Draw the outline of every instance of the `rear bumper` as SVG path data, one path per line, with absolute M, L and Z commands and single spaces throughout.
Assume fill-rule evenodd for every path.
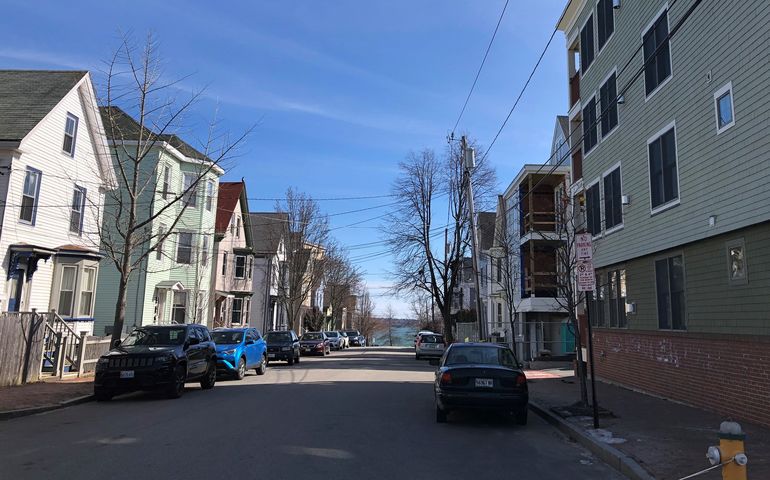
M 446 392 L 439 389 L 436 393 L 436 403 L 442 410 L 455 409 L 503 410 L 516 410 L 527 407 L 528 401 L 528 393 L 508 393 L 486 392 Z
M 440 357 L 444 354 L 444 350 L 442 349 L 417 349 L 416 354 L 422 357 Z

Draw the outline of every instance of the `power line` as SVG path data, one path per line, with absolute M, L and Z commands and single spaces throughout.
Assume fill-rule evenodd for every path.
M 469 102 L 487 58 L 503 18 L 509 2 L 509 0 L 506 0 L 498 19 L 498 20 L 491 38 L 488 44 L 480 65 L 476 73 L 474 80 L 463 105 L 461 111 L 451 132 L 453 137 L 456 130 Z

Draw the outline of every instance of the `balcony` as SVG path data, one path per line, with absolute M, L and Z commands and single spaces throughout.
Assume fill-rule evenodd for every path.
M 577 149 L 572 155 L 572 168 L 573 182 L 577 181 L 581 179 L 583 174 L 582 169 L 582 149 Z
M 570 103 L 570 108 L 576 104 L 580 99 L 580 72 L 578 71 L 571 77 L 569 81 Z

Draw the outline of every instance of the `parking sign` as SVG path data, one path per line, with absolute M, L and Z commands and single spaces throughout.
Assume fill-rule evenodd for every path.
M 577 275 L 578 291 L 583 292 L 594 291 L 596 282 L 595 279 L 594 269 L 591 261 L 579 261 L 577 264 Z

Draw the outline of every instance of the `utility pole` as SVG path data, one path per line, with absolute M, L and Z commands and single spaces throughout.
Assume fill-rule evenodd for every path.
M 476 309 L 479 326 L 479 340 L 487 341 L 486 328 L 486 323 L 483 315 L 480 288 L 478 249 L 478 242 L 476 224 L 472 183 L 472 176 L 471 169 L 475 167 L 475 150 L 472 148 L 468 148 L 466 137 L 463 135 L 461 141 L 463 156 L 466 188 L 468 200 L 471 232 L 472 250 L 472 263 L 476 293 Z

